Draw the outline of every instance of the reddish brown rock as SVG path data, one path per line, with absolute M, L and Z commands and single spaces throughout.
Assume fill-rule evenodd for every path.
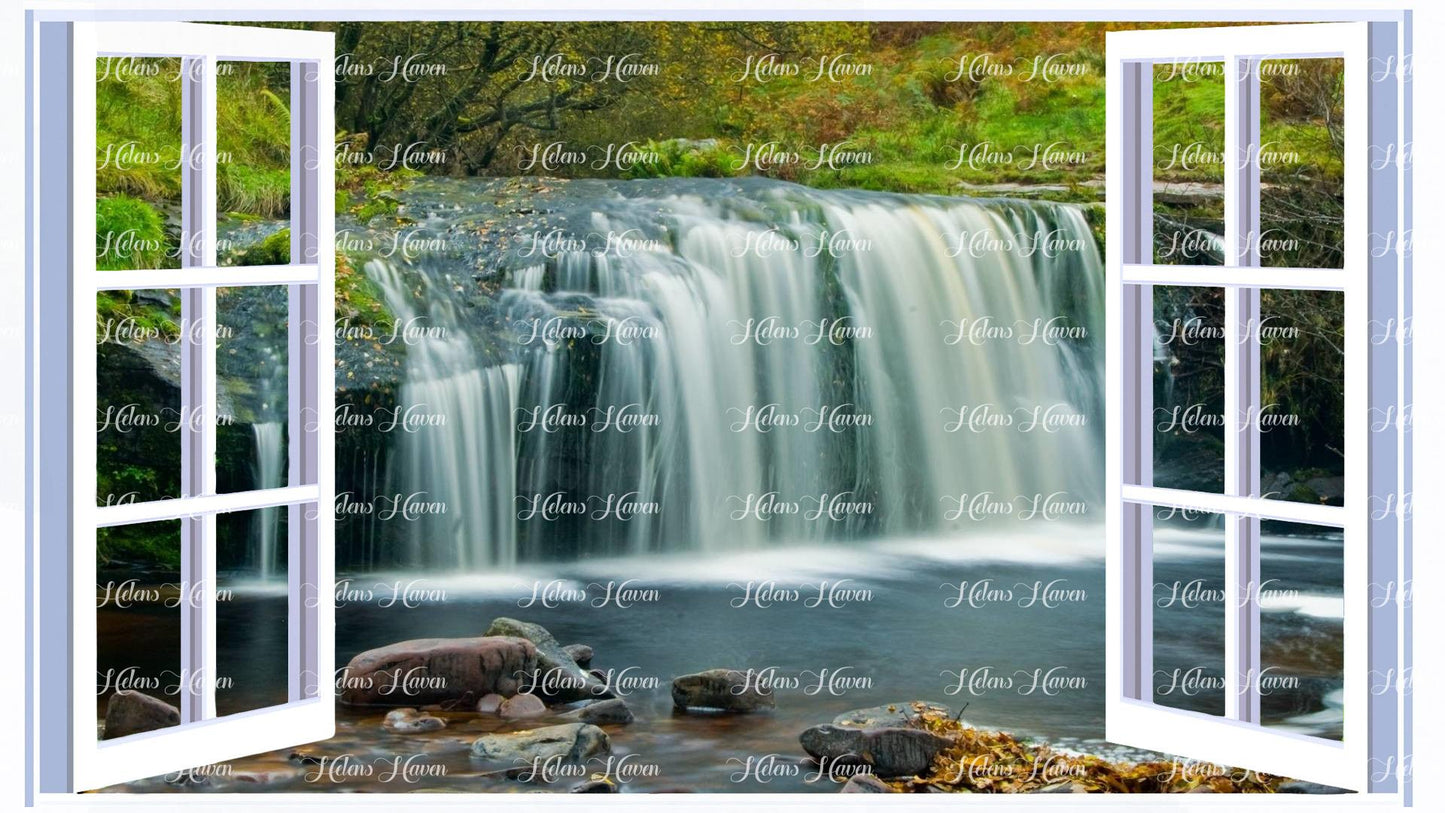
M 537 670 L 537 650 L 531 642 L 521 638 L 492 636 L 468 638 L 436 638 L 405 641 L 360 653 L 343 669 L 337 680 L 341 702 L 352 705 L 413 707 L 430 703 L 444 703 L 496 694 L 508 696 L 518 693 L 521 679 Z

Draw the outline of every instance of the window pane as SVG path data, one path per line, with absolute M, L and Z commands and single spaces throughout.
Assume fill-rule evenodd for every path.
M 1222 265 L 1224 153 L 1224 63 L 1183 60 L 1153 65 L 1153 141 L 1154 263 L 1172 265 Z
M 217 601 L 216 705 L 219 716 L 284 704 L 288 694 L 288 582 L 287 507 L 277 507 L 216 515 Z
M 290 161 L 290 65 L 286 62 L 249 62 L 221 61 L 217 63 L 217 123 L 216 189 L 217 193 L 217 262 L 221 265 L 284 265 L 289 263 Z
M 1344 505 L 1344 295 L 1335 291 L 1261 290 L 1260 320 L 1256 330 L 1261 356 L 1261 401 L 1258 417 L 1260 429 L 1261 494 L 1267 498 L 1334 505 Z
M 1225 430 L 1223 424 L 1224 396 L 1224 301 L 1222 288 L 1153 286 L 1154 339 L 1153 486 L 1222 493 Z
M 96 158 L 96 267 L 100 270 L 179 268 L 181 243 L 180 204 L 182 167 L 193 156 L 189 146 L 182 144 L 181 111 L 181 60 L 173 58 L 106 57 L 96 60 Z
M 181 316 L 179 292 L 175 290 L 104 291 L 96 294 L 97 322 L 97 505 L 145 502 L 182 496 L 180 472 L 181 446 L 180 430 L 188 424 L 182 412 L 180 381 L 181 344 L 187 332 Z
M 180 579 L 180 520 L 98 528 L 96 572 L 97 642 L 97 693 L 98 737 L 111 739 L 179 724 L 178 698 L 181 681 L 180 627 L 181 609 L 194 594 Z
M 1338 529 L 1271 521 L 1261 522 L 1261 579 L 1257 594 L 1261 605 L 1260 639 L 1261 643 L 1260 702 L 1262 724 L 1335 740 L 1342 739 L 1343 715 L 1343 533 Z
M 288 310 L 288 288 L 281 286 L 217 288 L 217 412 L 217 492 L 222 493 L 282 487 L 288 482 Z
M 1226 593 L 1223 516 L 1215 514 L 1158 507 L 1154 508 L 1153 617 L 1154 703 L 1169 707 L 1223 716 L 1225 709 L 1224 597 Z
M 1264 60 L 1259 64 L 1261 144 L 1248 158 L 1259 163 L 1261 184 L 1260 229 L 1257 239 L 1261 266 L 1343 268 L 1344 129 L 1343 59 L 1313 59 Z

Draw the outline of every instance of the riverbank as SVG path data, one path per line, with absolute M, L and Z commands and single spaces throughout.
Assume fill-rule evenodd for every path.
M 587 667 L 608 674 L 634 719 L 627 725 L 601 724 L 614 757 L 657 767 L 621 786 L 622 791 L 835 792 L 842 785 L 810 781 L 800 734 L 858 709 L 925 700 L 946 707 L 983 731 L 1003 730 L 1027 746 L 1121 762 L 1153 762 L 1168 758 L 1122 748 L 1104 741 L 1102 536 L 1097 526 L 1042 525 L 962 539 L 897 540 L 887 543 L 774 549 L 728 556 L 687 555 L 524 565 L 510 572 L 353 574 L 337 587 L 337 665 L 372 649 L 421 638 L 467 638 L 485 634 L 493 618 L 510 617 L 540 624 L 563 645 L 582 644 L 593 650 Z M 502 791 L 528 788 L 472 760 L 470 748 L 481 736 L 574 722 L 575 703 L 552 704 L 543 716 L 509 721 L 464 707 L 405 694 L 397 703 L 445 720 L 443 729 L 404 736 L 383 730 L 387 707 L 337 706 L 337 736 L 328 741 L 200 769 L 199 774 L 227 774 L 196 783 L 193 776 L 154 779 L 110 789 L 122 792 L 218 791 Z M 1339 547 L 1329 540 L 1293 539 L 1266 544 L 1267 567 L 1287 561 L 1298 601 L 1269 601 L 1266 662 L 1290 665 L 1300 689 L 1270 695 L 1263 708 L 1266 724 L 1327 736 L 1340 725 L 1326 699 L 1336 686 L 1340 623 L 1315 596 L 1338 563 Z M 673 678 L 715 668 L 754 670 L 776 686 L 774 708 L 756 715 L 679 713 L 671 691 Z M 280 679 L 280 642 L 257 633 L 221 638 L 220 669 L 235 688 L 224 713 L 266 702 L 254 694 Z M 1205 603 L 1197 612 L 1178 611 L 1156 635 L 1156 652 L 1205 665 L 1224 644 L 1218 609 Z M 223 629 L 270 630 L 286 616 L 286 601 L 273 586 L 232 582 L 234 593 L 219 609 Z M 1206 576 L 1210 536 L 1202 530 L 1161 532 L 1156 581 L 1186 583 Z M 122 652 L 102 653 L 101 669 L 130 662 L 145 676 L 166 669 L 165 655 L 137 664 L 134 654 L 153 650 L 133 641 Z M 733 781 L 750 764 L 795 766 L 799 775 Z M 126 618 L 120 609 L 101 608 L 102 641 Z M 323 756 L 337 769 L 371 766 L 371 775 L 338 776 L 316 770 Z M 1217 698 L 1207 689 L 1176 697 L 1205 711 Z M 417 781 L 382 780 L 399 756 Z M 162 638 L 170 633 L 164 614 L 153 614 L 141 627 Z M 1010 687 L 964 679 L 980 672 L 1014 680 Z M 1053 676 L 1033 689 L 1035 674 Z M 823 671 L 833 678 L 817 689 Z

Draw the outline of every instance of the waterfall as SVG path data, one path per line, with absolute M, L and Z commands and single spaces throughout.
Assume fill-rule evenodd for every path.
M 280 487 L 283 483 L 285 452 L 283 445 L 283 423 L 276 421 L 252 424 L 256 450 L 256 475 L 255 488 L 260 489 L 271 489 Z M 280 519 L 280 508 L 272 507 L 261 509 L 257 512 L 258 527 L 255 533 L 255 548 L 260 579 L 267 580 L 275 576 Z
M 485 365 L 452 299 L 430 275 L 418 275 L 415 293 L 407 285 L 407 276 L 388 262 L 372 261 L 365 272 L 378 285 L 399 326 L 395 334 L 406 337 L 407 369 L 396 403 L 397 414 L 419 419 L 420 426 L 393 420 L 400 474 L 390 492 L 372 507 L 389 515 L 388 528 L 397 528 L 394 540 L 405 553 L 399 560 L 407 564 L 470 570 L 486 566 L 507 566 L 516 562 L 516 525 L 512 517 L 516 467 L 512 425 L 519 371 L 515 364 Z M 414 341 L 409 330 L 422 332 Z
M 536 560 L 696 550 L 739 550 L 768 545 L 978 532 L 962 506 L 980 496 L 1096 501 L 1101 493 L 1102 269 L 1088 224 L 1079 209 L 1062 205 L 816 190 L 760 179 L 755 182 L 621 182 L 517 231 L 531 235 L 508 249 L 480 249 L 503 283 L 478 299 L 464 260 L 431 257 L 409 269 L 376 260 L 365 269 L 399 320 L 423 318 L 446 331 L 409 345 L 398 407 L 422 404 L 445 415 L 446 424 L 397 437 L 396 492 L 424 491 L 449 511 L 410 521 L 392 542 L 410 565 L 467 570 Z M 1054 421 L 1053 431 L 1020 431 L 1017 421 Z M 988 423 L 1011 415 L 1011 429 Z

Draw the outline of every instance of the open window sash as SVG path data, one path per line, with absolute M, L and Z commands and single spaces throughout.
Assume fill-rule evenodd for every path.
M 1400 583 L 1399 545 L 1407 515 L 1400 507 L 1397 468 L 1405 440 L 1398 428 L 1382 430 L 1370 416 L 1397 415 L 1401 385 L 1398 342 L 1372 340 L 1378 325 L 1396 325 L 1403 255 L 1381 241 L 1398 230 L 1399 162 L 1375 160 L 1398 141 L 1398 25 L 1364 22 L 1111 32 L 1107 36 L 1107 555 L 1107 634 L 1106 727 L 1108 740 L 1205 762 L 1302 779 L 1358 791 L 1401 791 L 1399 603 L 1377 601 L 1385 586 Z M 1259 413 L 1258 354 L 1248 341 L 1225 341 L 1225 486 L 1223 495 L 1153 487 L 1153 285 L 1210 286 L 1225 290 L 1225 337 L 1243 337 L 1260 288 L 1332 290 L 1344 293 L 1344 504 L 1337 507 L 1264 499 L 1259 491 L 1258 428 L 1241 425 L 1242 416 Z M 1259 162 L 1247 160 L 1259 147 L 1259 60 L 1320 57 L 1343 59 L 1344 102 L 1344 259 L 1341 269 L 1262 268 L 1248 238 L 1259 230 Z M 1336 742 L 1259 725 L 1260 652 L 1258 579 L 1260 519 L 1308 523 L 1343 529 L 1343 737 Z M 1224 263 L 1219 266 L 1153 265 L 1153 69 L 1177 61 L 1221 63 L 1225 81 Z M 1221 717 L 1154 703 L 1152 509 L 1156 506 L 1219 512 L 1224 518 L 1225 605 L 1225 710 Z
M 323 32 L 161 22 L 46 22 L 39 25 L 39 151 L 44 184 L 38 189 L 40 233 L 40 435 L 47 454 L 41 462 L 39 591 L 41 604 L 40 791 L 72 793 L 330 737 L 334 733 L 333 536 L 333 251 L 333 35 Z M 196 415 L 181 427 L 182 496 L 172 500 L 96 506 L 97 478 L 95 310 L 97 290 L 180 289 L 183 323 L 214 326 L 217 286 L 285 286 L 288 293 L 289 409 L 289 480 L 285 488 L 216 493 L 216 341 L 214 329 L 196 331 L 182 345 L 182 413 Z M 109 57 L 178 58 L 183 143 L 196 157 L 181 163 L 183 231 L 181 269 L 96 270 L 96 61 Z M 181 677 L 174 698 L 180 709 L 180 725 L 108 740 L 97 738 L 97 528 L 160 520 L 180 520 L 181 579 L 200 600 L 181 601 Z M 287 265 L 218 268 L 216 244 L 216 66 L 222 61 L 290 63 L 291 257 Z M 271 507 L 286 507 L 288 518 L 287 701 L 269 708 L 217 717 L 215 701 L 216 625 L 216 515 Z

